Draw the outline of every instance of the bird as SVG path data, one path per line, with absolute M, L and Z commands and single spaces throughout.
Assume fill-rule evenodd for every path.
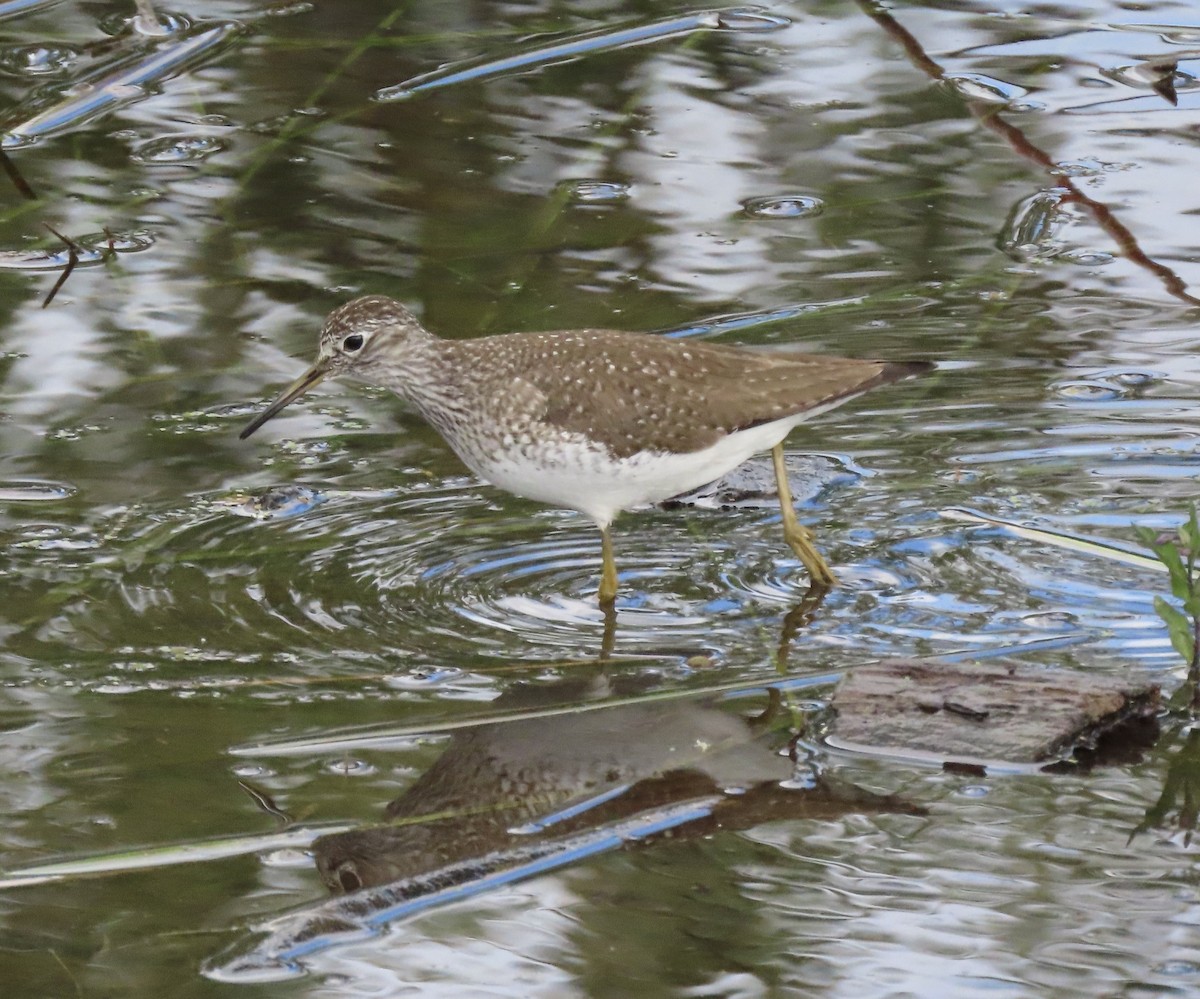
M 647 333 L 602 329 L 503 333 L 471 339 L 444 339 L 428 331 L 405 305 L 385 295 L 366 295 L 333 309 L 320 331 L 317 360 L 239 433 L 244 440 L 327 377 L 349 375 L 393 391 L 435 428 L 465 465 L 483 480 L 516 495 L 587 515 L 600 530 L 602 565 L 598 594 L 600 606 L 612 610 L 619 587 L 610 526 L 620 512 L 680 495 L 721 477 L 757 453 L 771 451 L 786 543 L 809 571 L 810 588 L 826 592 L 837 579 L 813 543 L 813 533 L 797 519 L 784 462 L 783 442 L 794 427 L 877 386 L 927 372 L 935 366 L 927 361 L 883 361 L 685 341 Z

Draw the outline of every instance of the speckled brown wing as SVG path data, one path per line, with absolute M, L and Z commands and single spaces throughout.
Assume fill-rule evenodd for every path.
M 763 352 L 728 346 L 688 343 L 645 334 L 588 330 L 506 336 L 505 366 L 511 374 L 540 389 L 546 399 L 543 422 L 602 441 L 617 458 L 647 449 L 685 453 L 706 448 L 728 433 L 796 414 L 851 396 L 876 384 L 920 370 L 879 362 L 797 353 Z

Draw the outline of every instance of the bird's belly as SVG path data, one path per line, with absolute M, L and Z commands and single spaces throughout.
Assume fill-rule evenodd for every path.
M 469 465 L 483 478 L 502 489 L 532 500 L 580 511 L 604 526 L 620 511 L 644 504 L 655 503 L 696 488 L 729 472 L 755 453 L 770 449 L 780 442 L 800 419 L 791 417 L 729 435 L 708 448 L 683 454 L 657 451 L 640 452 L 626 458 L 613 458 L 605 448 L 577 439 L 566 439 L 531 447 L 507 449 L 487 455 L 463 455 Z

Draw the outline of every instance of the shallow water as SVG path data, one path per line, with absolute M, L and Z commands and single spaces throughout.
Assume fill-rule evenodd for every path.
M 964 996 L 1186 995 L 1200 991 L 1195 849 L 1172 827 L 1131 836 L 1189 746 L 1173 725 L 1147 756 L 1071 775 L 1016 771 L 971 777 L 791 739 L 802 718 L 818 725 L 835 677 L 872 657 L 963 652 L 1177 686 L 1183 673 L 1153 606 L 1165 575 L 952 516 L 955 508 L 1067 535 L 1134 544 L 1134 524 L 1168 530 L 1182 518 L 1200 463 L 1200 190 L 1192 181 L 1200 113 L 1200 19 L 1189 4 L 776 5 L 727 11 L 615 1 L 586 4 L 209 3 L 137 21 L 131 3 L 0 2 L 0 132 L 13 168 L 0 221 L 0 804 L 7 819 L 0 837 L 0 985 L 6 995 Z M 590 326 L 940 363 L 935 375 L 882 389 L 822 417 L 790 438 L 801 513 L 844 584 L 814 609 L 770 503 L 646 511 L 617 522 L 621 581 L 615 636 L 598 610 L 599 538 L 584 518 L 506 496 L 470 477 L 434 432 L 382 391 L 330 382 L 244 443 L 236 431 L 310 359 L 324 313 L 366 292 L 397 296 L 445 336 Z M 331 903 L 307 846 L 315 835 L 372 823 L 458 744 L 455 724 L 522 718 L 527 696 L 553 708 L 524 724 L 515 757 L 549 776 L 485 847 L 511 851 L 534 818 L 629 781 L 658 795 L 644 813 L 606 815 L 611 838 L 545 840 L 555 862 L 321 940 L 291 964 L 257 950 L 267 922 L 290 941 Z M 692 692 L 680 729 L 705 747 L 681 763 L 625 703 Z M 761 686 L 785 679 L 788 715 L 737 737 L 735 772 L 710 760 L 708 727 L 736 732 L 767 707 Z M 17 878 L 31 867 L 102 856 L 96 870 Z M 726 794 L 779 786 L 794 795 L 733 809 Z M 77 243 L 77 264 L 45 310 L 40 305 L 72 255 L 44 223 Z M 669 783 L 679 767 L 709 776 L 708 796 Z M 1152 88 L 1173 57 L 1176 105 Z M 613 727 L 571 721 L 585 707 Z M 434 844 L 470 838 L 438 827 Z

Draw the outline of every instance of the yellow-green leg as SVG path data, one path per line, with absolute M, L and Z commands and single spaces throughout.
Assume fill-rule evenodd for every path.
M 602 572 L 599 590 L 599 603 L 605 607 L 611 607 L 615 600 L 618 583 L 617 574 L 609 526 L 605 526 L 601 529 L 602 553 Z
M 809 571 L 813 586 L 827 588 L 836 584 L 836 578 L 828 565 L 813 545 L 813 533 L 799 522 L 795 512 L 784 460 L 782 441 L 771 450 L 782 517 L 785 541 Z

